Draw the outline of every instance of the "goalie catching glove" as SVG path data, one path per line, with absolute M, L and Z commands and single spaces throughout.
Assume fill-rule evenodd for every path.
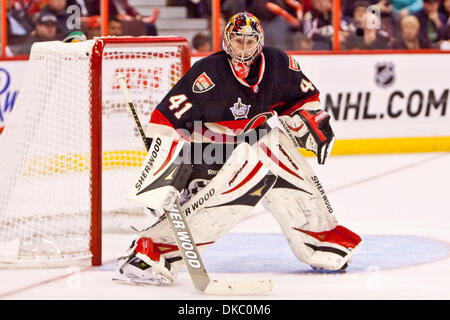
M 289 116 L 279 116 L 280 121 L 290 137 L 298 147 L 306 149 L 315 153 L 318 159 L 318 164 L 324 164 L 326 159 L 331 152 L 335 139 L 334 134 L 329 123 L 330 115 L 325 111 L 320 109 L 316 110 L 306 110 L 302 109 L 295 112 Z

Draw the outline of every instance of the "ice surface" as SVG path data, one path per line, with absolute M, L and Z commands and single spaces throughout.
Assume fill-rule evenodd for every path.
M 360 250 L 355 253 L 352 263 L 345 274 L 323 274 L 314 272 L 306 265 L 296 260 L 274 219 L 259 206 L 227 235 L 204 253 L 205 264 L 212 278 L 229 280 L 250 279 L 274 279 L 274 292 L 258 296 L 236 297 L 232 299 L 259 299 L 263 300 L 292 299 L 450 299 L 450 210 L 448 204 L 448 196 L 450 188 L 450 153 L 424 153 L 415 154 L 343 156 L 330 158 L 324 167 L 317 165 L 314 158 L 308 158 L 325 188 L 340 223 L 361 235 L 364 242 Z M 77 267 L 54 269 L 20 270 L 0 270 L 0 299 L 159 299 L 218 299 L 222 298 L 201 295 L 194 289 L 186 272 L 180 272 L 176 283 L 171 287 L 136 286 L 118 284 L 111 281 L 115 258 L 127 248 L 133 235 L 104 235 L 103 267 L 83 268 Z

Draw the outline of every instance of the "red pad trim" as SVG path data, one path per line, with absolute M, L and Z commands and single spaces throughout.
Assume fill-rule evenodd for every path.
M 154 174 L 154 176 L 156 175 L 165 167 L 172 157 L 174 153 L 175 149 L 178 144 L 179 141 L 175 140 L 174 140 L 171 145 L 169 153 L 163 164 L 161 166 Z
M 342 226 L 338 225 L 334 229 L 327 231 L 319 232 L 315 232 L 294 228 L 293 229 L 306 234 L 322 242 L 328 242 L 337 244 L 342 246 L 346 248 L 355 248 L 362 240 L 358 235 L 346 228 Z
M 260 169 L 262 166 L 263 164 L 260 160 L 255 167 L 247 176 L 247 177 L 242 180 L 238 185 L 231 189 L 222 193 L 222 194 L 226 194 L 232 192 L 241 187 L 246 183 L 252 178 L 253 178 Z
M 144 254 L 144 255 L 148 256 L 151 260 L 156 261 L 160 261 L 160 252 L 157 247 L 150 238 L 142 238 L 138 239 L 137 244 L 135 251 L 138 253 Z
M 170 244 L 159 243 L 155 243 L 156 246 L 160 254 L 165 254 L 171 252 L 178 251 L 178 246 Z M 200 246 L 205 245 L 212 244 L 215 242 L 213 241 L 210 242 L 200 243 L 195 244 L 197 245 L 195 246 Z
M 268 157 L 280 167 L 287 172 L 296 177 L 302 180 L 305 180 L 300 176 L 295 173 L 295 172 L 290 169 L 275 156 L 272 152 L 267 146 L 266 144 L 262 143 L 261 142 L 260 146 L 265 153 L 266 153 Z

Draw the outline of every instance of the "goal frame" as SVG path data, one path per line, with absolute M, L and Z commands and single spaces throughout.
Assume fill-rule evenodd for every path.
M 164 46 L 172 46 L 176 45 L 181 47 L 181 75 L 184 75 L 189 69 L 191 64 L 190 57 L 191 57 L 189 43 L 185 38 L 174 36 L 164 36 L 148 37 L 144 36 L 142 37 L 103 37 L 97 38 L 92 49 L 91 60 L 90 85 L 90 102 L 91 106 L 90 125 L 91 139 L 90 143 L 91 147 L 91 163 L 90 182 L 91 204 L 90 249 L 92 255 L 91 262 L 91 266 L 98 266 L 102 265 L 102 162 L 103 158 L 102 153 L 102 64 L 103 52 L 106 46 L 110 44 L 154 45 L 159 47 Z

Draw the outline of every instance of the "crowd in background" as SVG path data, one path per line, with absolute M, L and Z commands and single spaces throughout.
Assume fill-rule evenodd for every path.
M 81 31 L 87 40 L 102 35 L 101 29 L 100 0 L 7 0 L 7 30 L 9 55 L 29 55 L 31 45 L 37 41 L 65 40 L 73 31 Z M 108 29 L 108 35 L 115 36 L 129 35 L 134 36 L 146 35 L 153 36 L 159 35 L 155 24 L 159 14 L 159 9 L 153 10 L 152 16 L 143 16 L 125 0 L 108 0 L 108 14 L 109 18 Z
M 449 40 L 450 28 L 450 0 L 341 0 L 341 14 L 339 38 L 340 48 L 345 50 L 356 49 L 426 49 L 430 48 L 450 50 Z M 237 0 L 226 0 L 222 2 L 222 12 L 226 18 L 234 12 L 245 9 L 254 14 L 262 20 L 262 24 L 265 31 L 265 44 L 274 45 L 287 50 L 327 50 L 332 49 L 334 26 L 333 28 L 332 0 Z
M 339 38 L 341 49 L 435 49 L 450 50 L 450 0 L 341 0 L 341 16 Z M 332 0 L 221 0 L 221 29 L 232 14 L 245 10 L 254 14 L 261 20 L 265 33 L 265 43 L 287 50 L 329 50 L 333 48 L 333 29 Z M 101 35 L 100 0 L 7 0 L 7 13 L 8 55 L 29 55 L 31 45 L 37 41 L 64 40 L 75 30 L 79 30 L 89 39 Z M 154 9 L 150 16 L 143 16 L 125 0 L 109 0 L 109 22 L 108 35 L 114 36 L 129 35 L 158 35 L 157 24 L 159 9 Z M 210 20 L 212 9 L 211 0 L 165 0 L 168 6 L 186 6 L 188 18 L 204 18 Z M 212 47 L 211 29 L 194 36 L 191 44 L 195 52 L 210 52 Z M 74 13 L 82 18 L 75 21 L 72 17 Z

